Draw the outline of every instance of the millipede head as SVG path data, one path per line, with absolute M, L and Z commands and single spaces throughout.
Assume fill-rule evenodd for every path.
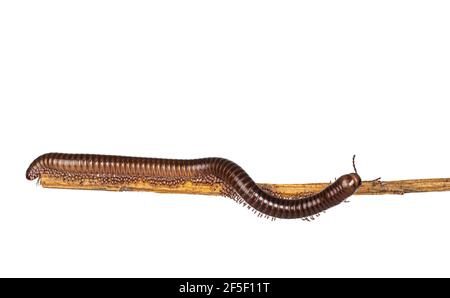
M 353 155 L 352 162 L 354 173 L 350 173 L 342 176 L 338 179 L 340 184 L 347 194 L 352 194 L 361 186 L 362 182 L 361 178 L 358 173 L 356 168 L 355 161 L 355 155 Z
M 358 189 L 360 185 L 361 187 L 362 182 L 361 177 L 360 177 L 356 168 L 355 157 L 357 156 L 354 154 L 352 158 L 352 163 L 354 171 L 354 175 L 350 174 L 352 177 L 352 179 L 357 186 Z
M 350 195 L 357 191 L 357 189 L 361 186 L 362 182 L 361 178 L 360 177 L 357 173 L 350 173 L 345 175 L 344 175 L 339 178 L 338 181 L 345 192 Z

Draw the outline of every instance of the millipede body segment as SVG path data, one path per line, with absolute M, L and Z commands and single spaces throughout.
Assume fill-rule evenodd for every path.
M 26 179 L 33 180 L 45 175 L 62 180 L 73 185 L 88 183 L 92 185 L 117 185 L 131 183 L 146 183 L 156 185 L 166 185 L 171 186 L 186 182 L 208 184 L 221 184 L 221 193 L 251 207 L 261 214 L 276 218 L 308 218 L 340 203 L 356 192 L 361 184 L 361 179 L 356 172 L 344 175 L 318 193 L 309 196 L 296 198 L 285 198 L 260 188 L 240 166 L 229 160 L 217 157 L 185 160 L 118 156 L 108 155 L 80 154 L 48 153 L 37 157 L 29 167 L 26 173 Z

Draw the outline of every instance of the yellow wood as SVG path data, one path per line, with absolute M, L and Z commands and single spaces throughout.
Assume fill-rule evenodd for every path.
M 127 183 L 117 184 L 100 184 L 93 180 L 89 180 L 65 181 L 59 178 L 49 175 L 43 174 L 40 179 L 40 183 L 43 187 L 50 188 L 75 189 L 100 190 L 117 191 L 147 191 L 163 193 L 177 193 L 190 194 L 213 195 L 220 195 L 221 191 L 221 184 L 208 184 L 187 182 L 173 186 L 150 184 L 146 182 Z M 355 195 L 372 195 L 395 194 L 402 194 L 416 192 L 450 191 L 450 178 L 436 178 L 434 179 L 421 179 L 388 181 L 365 181 Z M 283 196 L 290 196 L 314 193 L 319 192 L 330 183 L 309 183 L 307 184 L 258 184 L 259 186 L 277 193 Z

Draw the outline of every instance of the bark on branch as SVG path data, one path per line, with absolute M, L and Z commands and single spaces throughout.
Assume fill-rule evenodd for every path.
M 100 185 L 92 181 L 70 182 L 46 175 L 41 176 L 40 183 L 43 187 L 50 188 L 76 189 L 120 191 L 148 191 L 162 193 L 179 193 L 188 194 L 217 195 L 221 195 L 221 184 L 207 184 L 187 182 L 173 186 L 159 185 L 154 185 L 143 182 L 105 185 Z M 368 195 L 401 194 L 417 192 L 425 192 L 450 191 L 450 178 L 435 178 L 433 179 L 417 179 L 407 180 L 385 181 L 378 180 L 372 181 L 365 181 L 355 195 Z M 260 183 L 259 186 L 288 197 L 319 192 L 330 183 L 285 184 L 266 184 Z

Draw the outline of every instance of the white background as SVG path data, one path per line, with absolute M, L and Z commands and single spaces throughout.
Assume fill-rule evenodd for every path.
M 222 277 L 450 276 L 449 193 L 410 194 L 403 196 L 353 197 L 350 204 L 338 205 L 312 223 L 296 220 L 269 221 L 257 217 L 231 200 L 219 197 L 44 189 L 25 179 L 25 170 L 33 159 L 45 152 L 95 153 L 174 158 L 221 156 L 238 162 L 257 182 L 292 183 L 328 181 L 351 171 L 351 156 L 357 153 L 357 166 L 363 179 L 390 179 L 450 177 L 449 135 L 450 61 L 450 3 L 444 1 L 239 1 L 3 1 L 0 5 L 1 190 L 0 201 L 0 276 L 129 277 Z

